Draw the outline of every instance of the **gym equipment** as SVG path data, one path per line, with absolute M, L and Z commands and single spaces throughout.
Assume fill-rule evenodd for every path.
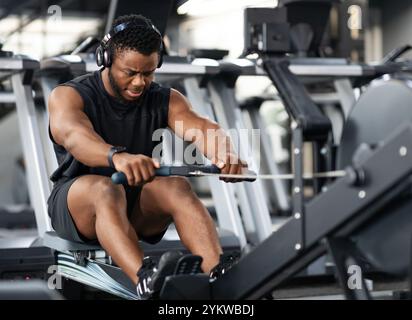
M 295 171 L 293 186 L 293 216 L 275 232 L 215 281 L 209 284 L 204 276 L 174 278 L 166 281 L 162 298 L 186 299 L 185 289 L 189 292 L 191 298 L 232 299 L 253 299 L 269 297 L 272 290 L 304 268 L 318 257 L 329 251 L 334 260 L 336 273 L 347 298 L 352 299 L 371 299 L 364 275 L 376 269 L 386 272 L 406 273 L 410 266 L 412 226 L 408 207 L 403 205 L 410 202 L 411 148 L 412 123 L 409 115 L 410 89 L 407 81 L 400 84 L 398 79 L 374 88 L 373 83 L 350 113 L 342 135 L 342 145 L 338 153 L 339 168 L 350 166 L 344 176 L 327 185 L 309 201 L 305 201 L 302 190 L 302 141 L 314 141 L 321 145 L 325 143 L 331 130 L 329 119 L 324 116 L 309 98 L 302 84 L 291 72 L 288 59 L 266 54 L 283 51 L 270 51 L 267 44 L 260 47 L 263 67 L 275 85 L 284 104 L 293 121 L 293 152 Z M 359 268 L 360 287 L 348 286 L 349 274 L 352 266 Z M 372 73 L 375 78 L 384 73 L 404 70 L 395 65 L 376 67 Z M 399 113 L 394 113 L 390 102 L 401 96 L 397 104 Z M 374 121 L 371 129 L 365 125 Z M 386 84 L 388 91 L 382 90 Z
M 217 166 L 213 165 L 208 166 L 192 165 L 185 166 L 162 166 L 155 170 L 155 176 L 175 176 L 194 177 L 211 176 L 223 178 L 233 178 L 251 182 L 255 181 L 257 176 L 251 171 L 244 175 L 230 175 L 220 174 L 220 170 Z M 127 184 L 127 178 L 123 172 L 115 172 L 111 177 L 113 183 L 118 184 Z
M 156 170 L 156 176 L 164 176 L 205 177 L 209 176 L 210 177 L 224 178 L 237 179 L 243 181 L 248 181 L 252 182 L 258 179 L 294 179 L 294 174 L 290 173 L 289 174 L 269 175 L 257 175 L 252 171 L 248 170 L 248 172 L 244 174 L 221 174 L 220 169 L 214 166 L 163 166 Z M 303 179 L 328 178 L 333 178 L 345 176 L 349 179 L 353 179 L 354 172 L 348 168 L 347 171 L 341 170 L 317 173 L 303 174 Z M 116 184 L 127 184 L 127 179 L 123 172 L 117 172 L 112 175 L 111 180 Z
M 339 178 L 328 186 L 328 190 L 324 192 L 305 205 L 302 213 L 297 212 L 282 226 L 261 244 L 239 260 L 232 268 L 219 278 L 210 284 L 206 283 L 206 279 L 201 276 L 183 277 L 167 280 L 165 284 L 164 291 L 170 286 L 178 289 L 179 297 L 171 296 L 175 299 L 193 298 L 226 299 L 256 299 L 265 297 L 277 286 L 313 261 L 328 250 L 324 241 L 330 244 L 331 252 L 339 252 L 335 240 L 345 239 L 362 225 L 367 225 L 374 217 L 382 206 L 399 195 L 409 182 L 409 176 L 412 172 L 412 155 L 408 152 L 412 147 L 412 127 L 409 123 L 383 141 L 374 151 L 356 165 L 367 172 L 365 183 L 357 186 L 349 183 L 343 178 Z M 339 262 L 348 277 L 346 263 L 362 266 L 363 264 L 350 252 L 342 252 L 345 258 Z M 366 289 L 365 284 L 361 290 L 351 290 L 351 297 L 362 297 Z M 190 297 L 184 294 L 189 282 L 193 289 L 189 289 Z M 386 167 L 388 163 L 392 164 L 391 168 Z M 167 299 L 167 294 L 160 298 Z M 333 202 L 333 213 L 330 206 Z M 342 281 L 345 288 L 347 282 Z
M 64 300 L 60 293 L 55 290 L 51 290 L 46 283 L 38 280 L 26 281 L 19 281 L 15 280 L 13 281 L 0 281 L 0 300 Z
M 6 239 L 7 241 L 1 241 L 0 256 L 0 279 L 9 280 L 27 280 L 38 279 L 46 281 L 52 274 L 49 269 L 55 262 L 55 258 L 52 251 L 49 248 L 41 246 L 24 246 L 15 240 Z M 24 240 L 21 237 L 20 240 Z
M 244 55 L 255 52 L 264 52 L 270 54 L 294 53 L 298 56 L 319 56 L 318 50 L 320 46 L 325 29 L 328 23 L 331 5 L 340 1 L 338 0 L 313 0 L 309 1 L 295 0 L 281 0 L 277 8 L 246 8 L 244 12 L 244 30 L 245 46 Z
M 349 154 L 353 154 L 356 147 L 361 144 L 366 144 L 370 147 L 363 146 L 365 154 L 373 153 L 375 148 L 379 146 L 382 139 L 404 123 L 412 120 L 411 109 L 412 90 L 409 83 L 411 76 L 411 68 L 405 65 L 404 71 L 391 74 L 371 82 L 349 115 L 343 132 L 341 145 L 337 151 L 336 162 L 337 168 L 341 168 L 349 162 Z M 380 210 L 380 216 L 353 236 L 361 252 L 371 261 L 376 269 L 395 275 L 408 275 L 410 266 L 409 256 L 412 230 L 412 222 L 410 218 L 411 196 L 408 187 L 399 197 Z M 390 169 L 393 165 L 389 162 L 386 169 Z
M 207 83 L 214 110 L 214 118 L 224 129 L 239 128 L 247 128 L 241 116 L 241 111 L 235 97 L 234 86 L 238 77 L 246 75 L 261 76 L 269 76 L 262 68 L 252 61 L 244 59 L 233 60 L 220 62 L 221 67 L 219 73 L 211 77 Z M 310 59 L 290 59 L 290 71 L 301 79 L 321 79 L 325 81 L 330 78 L 335 80 L 342 77 L 360 77 L 370 73 L 373 69 L 369 66 L 351 65 L 342 62 L 342 59 L 322 60 L 312 58 Z M 248 228 L 252 227 L 249 233 L 255 233 L 254 243 L 258 244 L 272 234 L 272 222 L 264 194 L 266 189 L 257 185 L 258 180 L 255 185 L 243 184 L 234 185 L 242 199 L 249 199 L 250 207 L 241 212 Z M 261 131 L 261 156 L 262 160 L 268 168 L 268 176 L 271 180 L 272 188 L 268 189 L 275 192 L 269 195 L 276 199 L 275 202 L 281 210 L 290 214 L 292 205 L 288 195 L 287 186 L 278 178 L 282 177 L 291 178 L 291 176 L 281 170 L 272 159 L 270 144 L 265 133 Z M 251 122 L 259 129 L 259 116 L 256 109 L 250 112 Z M 352 93 L 346 93 L 350 90 L 342 90 L 343 100 Z M 315 172 L 324 171 L 330 168 L 314 167 Z M 325 123 L 330 121 L 320 114 Z M 293 94 L 293 89 L 284 95 Z M 243 144 L 241 149 L 245 152 L 246 148 Z M 337 97 L 332 98 L 338 102 Z M 350 109 L 351 103 L 346 107 Z M 335 85 L 340 88 L 340 83 Z M 321 112 L 317 111 L 316 117 Z M 301 148 L 297 147 L 299 153 Z M 309 101 L 313 106 L 313 101 Z
M 266 179 L 271 180 L 275 179 L 286 180 L 294 180 L 294 174 L 290 173 L 286 174 L 270 175 L 269 174 L 265 175 L 258 175 L 249 173 L 245 174 L 229 174 L 209 173 L 199 171 L 201 172 L 195 172 L 189 173 L 189 176 L 210 176 L 214 177 L 223 178 L 236 179 L 244 181 L 254 181 L 257 179 Z M 335 171 L 324 172 L 314 173 L 307 173 L 302 175 L 302 178 L 305 179 L 310 180 L 318 178 L 334 178 L 343 176 L 347 176 L 348 173 L 344 170 L 339 170 Z
M 387 63 L 382 63 L 377 65 L 355 64 L 345 59 L 327 58 L 315 58 L 320 41 L 319 32 L 323 33 L 327 20 L 328 15 L 323 11 L 335 1 L 314 1 L 308 2 L 292 0 L 285 6 L 273 9 L 265 8 L 245 8 L 245 53 L 261 52 L 263 58 L 268 55 L 282 56 L 286 52 L 291 53 L 284 62 L 270 67 L 274 70 L 271 76 L 259 60 L 251 61 L 240 59 L 229 61 L 237 66 L 232 69 L 232 79 L 236 79 L 236 72 L 239 76 L 248 75 L 264 75 L 270 77 L 276 88 L 290 86 L 289 84 L 284 85 L 282 79 L 276 81 L 278 69 L 286 70 L 299 77 L 298 81 L 304 84 L 307 91 L 315 86 L 316 92 L 311 94 L 309 101 L 296 101 L 295 105 L 311 104 L 318 115 L 300 115 L 305 122 L 306 116 L 324 118 L 326 114 L 329 119 L 322 119 L 325 123 L 329 120 L 332 135 L 329 128 L 322 137 L 310 137 L 309 127 L 305 129 L 303 141 L 312 141 L 314 153 L 314 172 L 336 172 L 334 159 L 335 151 L 340 142 L 345 121 L 357 99 L 353 88 L 363 86 L 375 78 L 404 69 L 406 64 L 394 63 L 393 59 L 388 59 Z M 261 132 L 261 162 L 268 175 L 268 179 L 265 183 L 266 188 L 275 199 L 275 206 L 280 209 L 280 215 L 288 215 L 293 214 L 292 205 L 286 192 L 288 184 L 280 184 L 280 178 L 293 179 L 272 160 L 270 154 L 270 144 L 264 132 Z M 248 115 L 253 128 L 263 128 L 258 111 L 263 99 L 259 97 L 253 102 L 244 104 L 242 108 Z M 312 184 L 314 193 L 320 192 L 327 179 L 315 179 Z M 303 28 L 299 27 L 298 23 L 307 22 L 308 16 L 313 18 L 314 12 L 320 14 L 320 19 L 316 18 Z M 293 97 L 293 90 L 283 88 L 284 98 Z M 288 110 L 292 118 L 300 112 L 293 107 Z M 293 148 L 291 154 L 302 151 L 302 147 L 295 142 L 297 147 Z M 293 184 L 301 190 L 311 182 L 300 185 Z M 295 40 L 303 36 L 307 40 L 299 42 Z M 299 120 L 292 122 L 292 133 L 294 127 Z M 322 114 L 313 103 L 314 102 L 321 108 Z M 319 94 L 319 87 L 326 87 Z M 332 82 L 335 92 L 330 91 Z M 290 25 L 297 27 L 291 31 Z M 313 124 L 317 125 L 314 118 Z M 324 139 L 328 139 L 326 145 Z M 310 178 L 311 174 L 305 177 Z M 258 176 L 263 179 L 263 175 Z
M 31 83 L 33 72 L 40 66 L 37 61 L 24 57 L 8 55 L 0 56 L 0 76 L 3 81 L 10 80 L 12 89 L 12 101 L 16 106 L 20 128 L 31 128 L 28 133 L 20 131 L 20 136 L 22 143 L 25 162 L 36 166 L 27 172 L 27 180 L 31 202 L 37 222 L 39 223 L 42 209 L 47 211 L 46 203 L 40 201 L 41 195 L 45 196 L 49 183 L 45 180 L 37 184 L 38 179 L 43 173 L 47 177 L 44 165 L 44 160 L 41 153 L 33 147 L 35 143 L 39 143 L 39 136 L 32 133 L 38 130 L 32 94 Z M 49 266 L 55 262 L 53 251 L 42 245 L 38 238 L 48 225 L 46 221 L 44 224 L 37 223 L 37 231 L 33 233 L 29 230 L 11 230 L 6 234 L 4 229 L 0 240 L 0 278 L 12 279 L 47 279 L 50 275 L 48 271 Z M 31 223 L 26 214 L 32 214 L 27 208 L 23 208 L 28 213 L 22 215 L 26 222 Z M 11 214 L 20 214 L 16 212 Z
M 383 141 L 373 150 L 361 147 L 356 153 L 356 162 L 352 164 L 350 179 L 342 178 L 327 186 L 327 191 L 320 194 L 308 203 L 304 203 L 299 187 L 301 175 L 296 178 L 294 190 L 295 197 L 293 217 L 265 241 L 242 259 L 232 269 L 211 285 L 212 295 L 208 298 L 227 299 L 260 298 L 289 277 L 294 274 L 327 250 L 321 239 L 326 239 L 333 256 L 337 257 L 336 252 L 354 260 L 354 264 L 362 266 L 361 262 L 356 261 L 354 251 L 347 245 L 345 251 L 332 236 L 344 237 L 343 243 L 348 242 L 348 237 L 378 214 L 383 205 L 401 194 L 409 182 L 410 165 L 407 159 L 411 129 L 410 125 L 391 139 Z M 298 104 L 302 100 L 303 91 L 301 85 L 295 86 L 298 82 L 288 70 L 281 67 L 285 61 L 281 59 L 270 59 L 265 65 L 269 74 L 273 73 L 272 66 L 277 72 L 275 82 L 280 82 L 285 86 L 279 86 L 278 90 L 284 90 L 282 97 L 288 96 L 294 99 L 284 99 L 285 106 L 298 106 L 293 110 L 296 118 L 303 119 L 296 128 L 303 125 L 299 133 L 305 132 L 314 137 L 318 136 L 316 125 L 322 134 L 325 129 L 316 116 L 308 117 L 301 116 L 307 111 L 305 107 L 314 108 L 313 104 Z M 336 259 L 335 263 L 340 270 L 339 275 L 344 285 L 347 277 L 345 259 Z M 346 290 L 349 298 L 360 298 L 369 296 L 364 292 Z M 269 251 L 277 259 L 270 261 L 266 258 Z M 381 138 L 391 132 L 390 128 L 378 136 Z M 328 206 L 334 203 L 334 213 L 330 214 Z M 294 94 L 286 95 L 289 89 Z M 353 154 L 353 149 L 344 154 Z M 380 121 L 384 121 L 388 118 L 383 116 Z M 315 118 L 315 124 L 308 121 Z M 367 109 L 365 116 L 372 112 Z M 352 148 L 356 147 L 356 143 L 351 143 Z M 410 252 L 406 250 L 402 253 L 405 259 L 405 252 Z M 367 104 L 372 107 L 377 104 Z M 400 121 L 394 121 L 398 126 Z M 403 245 L 409 245 L 408 241 Z M 174 288 L 178 284 L 173 283 Z M 252 276 L 250 270 L 254 271 Z M 204 284 L 204 280 L 199 279 Z
M 59 247 L 57 254 L 57 273 L 69 279 L 82 283 L 125 299 L 137 300 L 136 287 L 134 284 L 112 260 L 100 246 L 81 245 L 77 243 L 75 248 L 68 247 L 59 237 L 54 241 Z M 201 257 L 189 254 L 185 254 L 178 262 L 173 273 L 170 277 L 182 275 L 193 275 L 201 272 L 200 265 L 202 261 Z M 165 248 L 161 251 L 155 252 L 152 249 L 151 255 L 154 261 L 158 261 L 162 253 L 178 249 L 186 251 L 182 246 L 171 245 L 169 248 Z
M 49 246 L 58 251 L 57 256 L 58 272 L 67 278 L 72 279 L 122 297 L 126 299 L 137 299 L 135 286 L 114 263 L 104 250 L 98 245 L 89 245 L 71 242 L 60 238 L 53 232 L 47 232 L 44 236 L 44 243 Z M 175 250 L 187 251 L 179 241 L 162 241 L 159 245 L 149 245 L 145 243 L 141 243 L 143 250 L 152 256 L 159 257 L 164 251 Z M 180 261 L 176 267 L 175 275 L 190 274 L 198 273 L 200 264 L 199 259 L 192 255 L 186 255 L 184 260 Z M 173 175 L 178 172 L 181 173 L 188 168 L 182 167 L 161 167 L 158 171 L 158 175 L 165 176 Z M 237 243 L 229 243 L 230 236 L 225 239 L 224 233 L 220 233 L 222 242 L 226 250 L 238 249 Z M 124 183 L 125 176 L 121 173 L 115 173 L 111 179 L 116 183 Z M 213 167 L 208 167 L 196 166 L 192 169 L 211 171 L 216 169 Z
M 363 93 L 358 103 L 345 114 L 346 121 L 344 125 L 340 145 L 337 150 L 337 165 L 332 161 L 331 168 L 342 169 L 351 163 L 355 168 L 355 173 L 359 162 L 372 153 L 369 149 L 390 135 L 397 127 L 401 123 L 405 121 L 405 115 L 409 114 L 408 100 L 411 96 L 407 85 L 398 81 L 399 87 L 396 91 L 389 86 L 376 88 L 376 81 L 373 81 L 370 89 Z M 382 258 L 386 256 L 386 261 L 397 260 L 391 266 L 397 265 L 397 270 L 404 269 L 404 274 L 409 265 L 409 261 L 405 252 L 409 254 L 410 224 L 403 214 L 403 210 L 400 205 L 392 203 L 377 212 L 375 221 L 361 230 L 353 230 L 351 238 L 356 240 L 358 246 L 352 246 L 349 239 L 343 240 L 343 245 L 339 242 L 329 242 L 329 248 L 336 263 L 336 271 L 343 284 L 348 275 L 343 267 L 344 261 L 337 261 L 342 256 L 353 255 L 356 250 L 364 254 L 377 270 L 388 272 L 392 269 L 382 262 Z M 307 113 L 306 108 L 311 106 L 310 101 L 303 99 L 303 88 L 292 75 L 288 68 L 289 62 L 285 59 L 271 57 L 266 51 L 263 55 L 263 66 L 277 88 L 287 110 L 296 123 L 295 129 L 302 130 L 300 134 L 293 129 L 293 134 L 298 142 L 301 134 L 304 139 L 311 139 L 311 126 L 308 120 L 316 125 L 318 121 L 316 117 Z M 409 47 L 404 47 L 388 55 L 382 64 L 371 66 L 361 66 L 365 70 L 364 77 L 357 78 L 358 85 L 362 85 L 385 74 L 391 74 L 392 78 L 405 79 L 411 67 L 411 62 L 405 62 L 399 63 L 394 60 Z M 399 231 L 398 236 L 387 236 L 391 245 L 387 246 L 377 239 L 379 233 L 375 233 L 384 221 Z M 302 197 L 294 192 L 294 212 L 302 213 L 301 209 Z M 352 172 L 351 176 L 356 185 L 361 184 L 360 180 L 365 181 L 364 174 L 358 175 Z M 396 255 L 387 248 L 402 248 L 402 254 Z M 361 143 L 373 144 L 371 147 L 364 147 L 355 152 Z M 353 291 L 345 290 L 346 296 L 351 298 L 355 297 Z M 392 216 L 387 215 L 385 220 L 383 212 L 392 212 Z M 312 104 L 309 111 L 316 111 L 316 107 Z M 294 183 L 295 188 L 300 188 L 301 184 Z M 383 254 L 383 247 L 386 247 L 386 254 Z M 300 162 L 295 157 L 295 164 Z M 392 109 L 394 103 L 398 108 Z M 377 98 L 371 100 L 372 95 Z M 369 247 L 373 246 L 373 250 Z
M 221 171 L 215 166 L 205 166 L 194 165 L 190 166 L 162 166 L 155 170 L 155 176 L 184 176 L 188 177 L 189 176 L 193 176 L 195 172 L 200 171 L 198 172 L 218 173 Z M 111 177 L 113 184 L 127 184 L 127 180 L 126 175 L 122 172 L 115 172 Z
M 9 206 L 0 208 L 0 228 L 11 229 L 36 229 L 36 223 L 33 209 L 26 205 L 16 205 L 14 206 Z

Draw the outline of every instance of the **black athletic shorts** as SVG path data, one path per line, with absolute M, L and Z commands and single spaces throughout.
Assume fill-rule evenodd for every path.
M 93 243 L 97 243 L 97 240 L 90 240 L 85 237 L 78 231 L 69 211 L 67 202 L 67 198 L 70 187 L 79 177 L 73 178 L 62 178 L 54 185 L 48 201 L 48 213 L 51 219 L 51 223 L 53 228 L 60 237 L 70 241 L 92 244 Z M 129 218 L 136 203 L 139 199 L 140 201 L 141 187 L 132 187 L 124 186 L 126 192 L 127 206 L 127 212 Z M 139 235 L 139 239 L 151 244 L 158 243 L 163 237 L 167 229 L 156 235 L 148 237 L 144 237 Z

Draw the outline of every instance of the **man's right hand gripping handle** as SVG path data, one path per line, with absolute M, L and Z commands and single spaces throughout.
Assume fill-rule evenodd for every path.
M 152 181 L 155 177 L 155 170 L 161 166 L 156 160 L 141 154 L 131 154 L 124 152 L 120 153 L 115 153 L 112 157 L 113 166 L 116 171 L 121 172 L 125 174 L 127 178 L 127 182 L 129 186 L 135 186 L 143 184 Z

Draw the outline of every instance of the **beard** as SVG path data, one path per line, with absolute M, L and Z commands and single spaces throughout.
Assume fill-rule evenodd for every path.
M 140 99 L 140 97 L 136 100 L 132 101 L 128 100 L 123 97 L 121 93 L 122 91 L 121 87 L 118 85 L 111 72 L 111 68 L 108 68 L 108 72 L 109 82 L 113 90 L 115 95 L 115 99 L 119 102 L 125 105 L 135 105 L 137 101 L 138 100 Z

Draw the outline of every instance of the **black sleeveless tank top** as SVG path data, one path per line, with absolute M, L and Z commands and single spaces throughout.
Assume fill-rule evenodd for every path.
M 84 111 L 90 120 L 96 133 L 102 137 L 106 143 L 116 146 L 123 146 L 127 148 L 127 152 L 133 154 L 142 154 L 151 157 L 153 149 L 160 142 L 152 140 L 152 135 L 156 130 L 167 127 L 170 89 L 153 82 L 136 103 L 132 105 L 123 104 L 108 94 L 104 87 L 101 76 L 101 70 L 75 78 L 61 85 L 69 86 L 77 90 L 84 102 Z M 52 141 L 58 164 L 57 170 L 49 178 L 55 183 L 62 179 L 72 178 L 86 174 L 96 174 L 109 176 L 115 171 L 111 168 L 93 168 L 85 165 L 74 158 L 65 148 L 54 141 L 49 128 L 49 136 Z

